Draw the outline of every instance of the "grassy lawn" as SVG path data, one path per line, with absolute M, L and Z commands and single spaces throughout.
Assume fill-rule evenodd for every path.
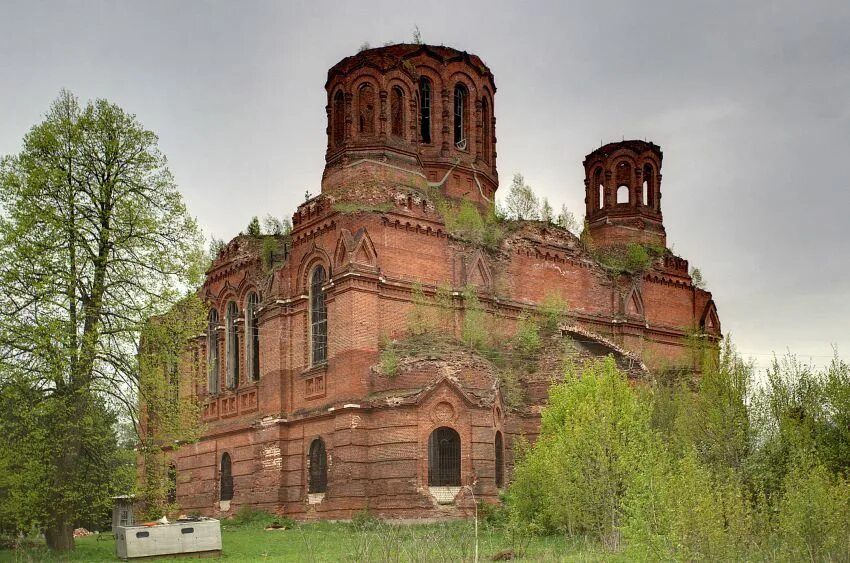
M 262 521 L 235 525 L 224 522 L 222 531 L 223 551 L 220 558 L 230 561 L 373 561 L 377 562 L 474 561 L 474 522 L 461 521 L 428 524 L 394 525 L 373 522 L 360 527 L 347 523 L 316 523 L 302 524 L 286 530 L 264 531 Z M 69 556 L 60 558 L 51 557 L 44 547 L 18 551 L 0 551 L 0 561 L 116 561 L 114 540 L 109 536 L 99 540 L 94 536 L 76 540 L 77 549 Z M 562 537 L 530 538 L 525 547 L 524 557 L 515 559 L 521 561 L 589 561 L 606 559 L 606 555 Z M 482 525 L 479 529 L 479 560 L 488 562 L 496 554 L 510 550 L 518 553 L 523 547 L 514 543 L 501 530 Z M 157 561 L 185 561 L 185 558 L 173 559 L 157 559 Z

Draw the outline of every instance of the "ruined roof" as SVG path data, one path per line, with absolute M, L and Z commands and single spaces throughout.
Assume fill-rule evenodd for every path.
M 604 158 L 609 156 L 619 150 L 626 149 L 639 154 L 648 151 L 653 152 L 661 158 L 662 154 L 660 146 L 653 143 L 641 140 L 624 140 L 619 142 L 613 142 L 605 144 L 587 155 L 585 162 L 594 157 L 600 157 Z
M 400 67 L 403 61 L 420 55 L 429 56 L 444 64 L 464 60 L 479 71 L 480 75 L 488 75 L 492 78 L 492 74 L 490 70 L 479 56 L 449 47 L 420 44 L 411 44 L 401 43 L 377 48 L 366 49 L 354 55 L 345 58 L 330 68 L 328 72 L 328 82 L 335 74 L 346 74 L 358 68 L 365 66 L 371 66 L 383 72 Z

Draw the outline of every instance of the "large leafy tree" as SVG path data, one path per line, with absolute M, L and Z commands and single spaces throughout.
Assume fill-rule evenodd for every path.
M 19 433 L 14 440 L 30 443 L 19 468 L 33 480 L 0 484 L 0 495 L 26 497 L 30 521 L 44 528 L 49 548 L 72 549 L 72 528 L 108 491 L 99 458 L 107 451 L 101 439 L 112 430 L 109 413 L 122 405 L 129 414 L 135 412 L 139 379 L 138 340 L 146 319 L 169 308 L 200 274 L 201 240 L 195 221 L 189 216 L 152 131 L 146 130 L 134 116 L 103 99 L 81 106 L 73 95 L 63 90 L 43 120 L 25 136 L 20 154 L 3 159 L 0 169 L 0 389 L 4 397 L 21 396 L 21 421 L 5 417 L 4 426 Z M 2 453 L 15 455 L 16 443 L 5 442 Z

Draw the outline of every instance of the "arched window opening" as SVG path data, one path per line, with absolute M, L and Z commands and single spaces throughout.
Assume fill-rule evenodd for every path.
M 495 437 L 495 479 L 497 488 L 502 488 L 504 485 L 504 454 L 502 433 L 498 430 Z
M 247 296 L 245 311 L 245 318 L 246 364 L 249 374 L 250 381 L 258 381 L 260 376 L 259 363 L 260 350 L 259 343 L 258 311 L 259 305 L 259 299 L 257 293 L 253 292 Z
M 310 298 L 311 347 L 311 363 L 315 365 L 327 361 L 327 319 L 326 298 L 324 286 L 327 279 L 324 267 L 320 265 L 314 269 L 311 277 Z
M 629 188 L 624 185 L 620 185 L 617 189 L 617 204 L 629 203 Z
M 651 208 L 655 208 L 655 187 L 654 172 L 652 166 L 646 163 L 643 170 L 644 186 L 644 205 L 645 205 Z
M 327 489 L 327 456 L 325 446 L 322 440 L 317 438 L 311 443 L 308 460 L 309 466 L 308 493 L 324 493 Z
M 431 82 L 426 78 L 421 76 L 420 81 L 420 139 L 422 143 L 431 144 Z
M 375 131 L 375 94 L 374 89 L 371 84 L 365 83 L 360 87 L 358 96 L 359 114 L 359 132 L 364 135 L 372 135 Z
M 462 150 L 467 150 L 467 91 L 464 85 L 458 83 L 454 90 L 454 142 L 456 147 Z
M 342 91 L 338 91 L 334 97 L 332 111 L 332 125 L 334 146 L 338 147 L 343 144 L 345 137 L 344 95 Z
M 461 446 L 459 434 L 453 429 L 446 427 L 440 427 L 433 431 L 429 437 L 428 450 L 428 472 L 429 486 L 461 486 Z
M 227 369 L 227 388 L 237 388 L 239 381 L 239 337 L 237 329 L 238 308 L 235 302 L 231 301 L 227 303 L 226 312 L 226 347 Z
M 224 453 L 221 458 L 220 477 L 220 501 L 228 501 L 232 500 L 234 492 L 234 488 L 231 464 L 231 459 L 228 453 Z
M 490 111 L 488 99 L 485 97 L 482 102 L 482 144 L 483 142 L 482 152 L 483 158 L 486 163 L 490 163 L 492 138 L 491 133 L 492 120 L 490 115 Z
M 168 504 L 175 504 L 177 500 L 177 469 L 175 463 L 170 463 L 168 469 L 167 475 L 168 483 L 167 497 L 166 500 Z
M 604 187 L 602 181 L 602 170 L 599 168 L 597 168 L 594 173 L 593 180 L 593 185 L 598 186 L 597 193 L 597 208 L 601 210 L 604 206 Z
M 391 91 L 390 101 L 391 119 L 391 134 L 395 136 L 402 137 L 404 136 L 404 94 L 399 86 L 394 86 Z
M 212 394 L 216 394 L 220 391 L 219 386 L 219 373 L 220 365 L 219 350 L 218 333 L 217 329 L 219 320 L 218 313 L 214 308 L 209 312 L 208 323 L 207 346 L 208 383 L 207 384 L 208 393 Z

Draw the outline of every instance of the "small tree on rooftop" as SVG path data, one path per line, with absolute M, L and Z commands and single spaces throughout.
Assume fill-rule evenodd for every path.
M 505 201 L 505 210 L 508 217 L 517 220 L 537 220 L 540 216 L 540 202 L 530 186 L 525 183 L 523 175 L 519 173 L 514 175 L 513 181 Z
M 260 222 L 257 216 L 253 216 L 246 230 L 246 234 L 253 237 L 259 237 L 261 234 Z

